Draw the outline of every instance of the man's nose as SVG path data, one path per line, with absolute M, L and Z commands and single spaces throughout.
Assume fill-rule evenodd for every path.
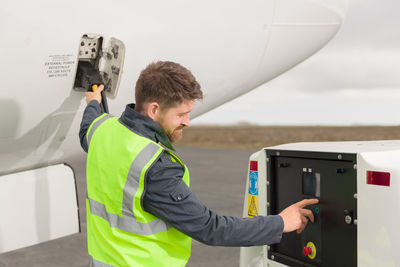
M 184 115 L 184 118 L 182 122 L 183 125 L 187 127 L 191 126 L 190 125 L 190 116 L 188 113 L 185 117 Z

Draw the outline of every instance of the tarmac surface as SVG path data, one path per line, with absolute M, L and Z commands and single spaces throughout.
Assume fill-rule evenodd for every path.
M 257 150 L 179 147 L 176 152 L 189 168 L 191 177 L 191 189 L 209 208 L 222 215 L 242 217 L 243 204 L 248 162 L 249 156 Z M 23 267 L 27 266 L 34 267 L 51 267 L 56 266 L 67 267 L 89 266 L 86 241 L 86 223 L 85 200 L 86 184 L 85 175 L 86 155 L 82 153 L 82 155 L 67 162 L 74 168 L 77 185 L 81 229 L 80 233 L 40 244 L 6 253 L 0 255 L 0 267 Z M 187 265 L 188 267 L 217 266 L 239 266 L 239 247 L 211 247 L 193 240 L 192 249 L 192 255 Z

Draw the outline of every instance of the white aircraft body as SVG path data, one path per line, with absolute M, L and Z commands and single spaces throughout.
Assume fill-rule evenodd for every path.
M 140 72 L 152 61 L 165 60 L 177 62 L 190 69 L 201 85 L 204 93 L 204 100 L 198 104 L 192 114 L 192 119 L 265 83 L 303 61 L 321 49 L 337 32 L 343 21 L 347 3 L 340 0 L 315 0 L 195 1 L 189 0 L 151 1 L 102 1 L 2 0 L 0 4 L 0 32 L 2 56 L 0 63 L 1 82 L 0 99 L 1 128 L 0 135 L 0 198 L 2 213 L 11 215 L 0 223 L 0 252 L 7 251 L 42 242 L 79 231 L 78 217 L 70 214 L 76 213 L 76 197 L 74 191 L 73 172 L 66 166 L 60 165 L 82 152 L 78 137 L 79 126 L 86 104 L 83 90 L 74 86 L 79 61 L 92 60 L 102 73 L 112 80 L 112 85 L 107 92 L 109 112 L 119 116 L 128 102 L 134 102 L 134 86 Z

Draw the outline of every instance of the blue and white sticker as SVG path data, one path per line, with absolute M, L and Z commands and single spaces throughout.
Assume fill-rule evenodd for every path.
M 252 195 L 258 196 L 258 172 L 256 171 L 249 171 L 249 194 Z

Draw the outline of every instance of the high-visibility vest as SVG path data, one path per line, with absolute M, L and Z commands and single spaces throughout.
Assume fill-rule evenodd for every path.
M 182 165 L 185 169 L 183 180 L 189 187 L 189 173 L 187 167 L 172 153 L 166 150 L 160 145 L 151 140 L 133 132 L 119 122 L 117 117 L 112 117 L 106 113 L 94 120 L 89 129 L 86 136 L 89 146 L 87 162 L 87 230 L 88 252 L 91 258 L 91 266 L 185 266 L 190 256 L 191 244 L 191 238 L 174 228 L 168 225 L 162 220 L 143 210 L 143 194 L 147 172 L 160 156 L 164 150 L 170 155 L 172 160 Z

